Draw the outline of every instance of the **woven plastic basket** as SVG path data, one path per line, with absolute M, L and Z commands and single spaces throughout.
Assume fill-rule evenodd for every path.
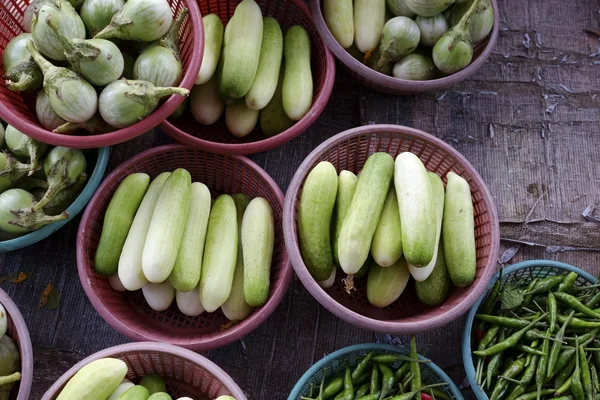
M 311 388 L 318 388 L 324 373 L 326 382 L 334 376 L 343 371 L 346 365 L 353 367 L 369 352 L 409 355 L 410 353 L 408 349 L 388 344 L 370 343 L 372 344 L 362 344 L 350 346 L 339 350 L 326 356 L 311 367 L 300 379 L 293 388 L 288 400 L 300 400 L 302 396 L 309 397 Z M 422 363 L 421 367 L 423 384 L 431 384 L 444 382 L 449 385 L 438 388 L 447 394 L 450 399 L 455 400 L 464 400 L 460 391 L 454 383 L 441 368 L 432 363 Z M 400 363 L 397 363 L 393 365 L 394 369 L 399 367 Z M 419 355 L 419 359 L 425 360 L 425 357 Z
M 399 79 L 380 73 L 368 67 L 356 59 L 342 47 L 332 35 L 323 17 L 321 6 L 321 0 L 312 0 L 311 6 L 316 26 L 327 45 L 333 53 L 351 73 L 354 78 L 363 85 L 381 92 L 398 95 L 405 95 L 438 90 L 450 87 L 467 79 L 481 68 L 493 50 L 499 35 L 499 11 L 497 0 L 492 0 L 494 11 L 495 23 L 492 31 L 488 37 L 474 47 L 473 60 L 469 66 L 454 74 L 442 78 L 426 81 L 415 81 Z
M 465 313 L 484 291 L 495 270 L 500 238 L 498 216 L 492 197 L 480 176 L 466 159 L 449 145 L 431 135 L 415 129 L 394 125 L 371 125 L 348 130 L 329 139 L 316 148 L 303 162 L 294 176 L 287 192 L 284 208 L 284 229 L 286 246 L 295 271 L 308 291 L 328 310 L 351 324 L 370 330 L 395 334 L 406 334 L 432 330 L 453 320 Z M 329 290 L 322 289 L 309 273 L 301 255 L 297 230 L 297 208 L 304 181 L 312 168 L 321 161 L 330 161 L 338 171 L 346 169 L 358 174 L 369 155 L 378 152 L 387 152 L 394 157 L 405 151 L 410 151 L 419 156 L 428 170 L 438 173 L 444 182 L 447 173 L 452 170 L 466 179 L 470 185 L 474 204 L 477 259 L 475 280 L 469 287 L 462 289 L 452 287 L 448 300 L 436 307 L 427 307 L 417 299 L 414 285 L 410 284 L 400 298 L 390 306 L 382 309 L 371 306 L 367 299 L 364 281 L 356 282 L 357 290 L 348 295 L 340 278 Z
M 271 0 L 256 0 L 265 16 L 275 17 L 281 25 L 284 32 L 291 26 L 295 24 L 301 25 L 307 29 L 311 37 L 311 64 L 314 86 L 313 104 L 307 115 L 286 131 L 271 137 L 267 137 L 261 132 L 259 125 L 251 134 L 244 138 L 237 138 L 228 131 L 223 117 L 216 123 L 210 126 L 204 126 L 196 122 L 189 112 L 174 120 L 168 119 L 161 124 L 161 128 L 170 136 L 178 142 L 202 149 L 222 154 L 251 154 L 267 150 L 280 145 L 294 138 L 303 132 L 314 123 L 323 110 L 331 94 L 335 77 L 335 62 L 325 43 L 318 32 L 308 7 L 302 0 L 275 1 Z M 233 14 L 240 0 L 198 0 L 202 15 L 213 13 L 218 14 L 225 24 Z
M 19 349 L 20 357 L 20 366 L 21 378 L 20 382 L 16 383 L 11 392 L 9 400 L 29 400 L 29 396 L 32 384 L 33 372 L 33 355 L 32 346 L 29 333 L 23 317 L 15 304 L 4 290 L 0 289 L 0 302 L 4 307 L 8 316 L 8 325 L 7 334 L 15 343 Z
M 55 400 L 65 385 L 79 369 L 93 361 L 106 357 L 122 359 L 127 365 L 129 370 L 126 378 L 137 384 L 144 374 L 152 373 L 160 375 L 165 381 L 168 393 L 176 397 L 188 396 L 198 400 L 212 400 L 222 395 L 231 395 L 237 400 L 246 400 L 244 393 L 228 374 L 210 360 L 191 351 L 179 347 L 166 344 L 149 342 L 142 342 L 117 346 L 103 350 L 88 357 L 71 368 L 56 381 L 45 393 L 41 400 Z
M 64 146 L 74 148 L 95 148 L 113 145 L 132 139 L 148 131 L 163 121 L 183 102 L 184 98 L 178 95 L 171 96 L 150 115 L 134 125 L 105 134 L 97 135 L 67 135 L 57 134 L 47 130 L 40 125 L 35 114 L 35 96 L 10 91 L 6 88 L 4 79 L 0 77 L 0 117 L 11 125 L 29 136 L 48 144 Z M 180 87 L 191 88 L 197 76 L 201 63 L 204 45 L 203 26 L 199 9 L 195 0 L 168 0 L 175 16 L 183 6 L 189 9 L 189 13 L 183 23 L 180 36 L 181 42 L 180 49 L 183 67 L 183 77 Z M 5 0 L 0 11 L 0 52 L 3 52 L 10 40 L 24 31 L 23 16 L 30 0 Z M 5 71 L 0 70 L 0 76 Z
M 292 271 L 285 248 L 282 229 L 283 194 L 277 185 L 264 170 L 245 157 L 217 155 L 179 145 L 169 145 L 151 149 L 136 156 L 117 167 L 105 180 L 90 202 L 83 216 L 79 229 L 77 244 L 77 256 L 79 276 L 87 296 L 100 315 L 115 329 L 135 341 L 149 340 L 174 344 L 195 350 L 205 350 L 223 346 L 241 338 L 253 330 L 273 312 L 282 299 L 291 280 Z M 257 309 L 245 320 L 228 328 L 222 328 L 229 323 L 220 310 L 213 313 L 204 313 L 198 317 L 188 317 L 179 312 L 175 304 L 166 312 L 155 312 L 146 304 L 141 291 L 120 293 L 111 288 L 106 278 L 95 273 L 93 261 L 100 236 L 105 212 L 112 195 L 122 180 L 131 173 L 144 172 L 153 177 L 164 171 L 171 171 L 177 168 L 186 168 L 191 174 L 193 180 L 205 183 L 214 194 L 226 193 L 233 194 L 243 192 L 252 197 L 264 197 L 269 201 L 273 209 L 275 220 L 275 236 L 269 300 L 265 305 Z
M 517 280 L 526 285 L 534 279 L 557 275 L 565 275 L 571 272 L 575 272 L 580 276 L 575 284 L 578 286 L 588 284 L 595 284 L 597 279 L 584 271 L 568 264 L 547 260 L 532 260 L 518 263 L 503 269 L 502 274 L 502 283 L 508 283 Z M 491 289 L 500 277 L 500 273 L 496 273 L 489 283 L 486 294 L 479 299 L 472 307 L 467 316 L 463 337 L 463 344 L 462 349 L 463 361 L 468 380 L 471 387 L 478 400 L 488 400 L 488 396 L 475 379 L 475 361 L 472 352 L 472 333 L 475 317 L 480 307 L 487 297 Z
M 83 190 L 77 198 L 66 211 L 70 215 L 67 219 L 47 225 L 38 230 L 17 238 L 0 242 L 0 253 L 12 251 L 29 246 L 42 240 L 54 233 L 65 225 L 81 212 L 92 196 L 100 184 L 104 175 L 108 163 L 110 152 L 110 148 L 106 147 L 100 149 L 91 151 L 86 154 L 88 165 L 88 174 L 89 178 L 87 183 Z

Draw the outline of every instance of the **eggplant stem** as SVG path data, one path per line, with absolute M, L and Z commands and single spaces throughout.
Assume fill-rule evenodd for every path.
M 354 290 L 355 290 L 354 281 L 354 275 L 352 274 L 348 274 L 348 276 L 341 281 L 344 283 L 346 292 L 349 294 Z
M 165 35 L 157 41 L 157 44 L 170 49 L 174 54 L 178 60 L 180 59 L 179 44 L 180 43 L 179 36 L 179 32 L 183 22 L 188 13 L 188 9 L 184 7 L 180 11 L 175 22 L 171 26 Z
M 41 69 L 44 76 L 48 73 L 48 71 L 56 67 L 44 58 L 37 50 L 32 40 L 27 40 L 26 46 L 34 60 Z
M 66 219 L 70 216 L 67 212 L 54 216 L 49 216 L 40 211 L 33 211 L 29 208 L 23 208 L 25 209 L 11 210 L 9 211 L 17 218 L 8 222 L 9 224 L 33 231 L 38 229 L 45 225 Z
M 153 92 L 157 98 L 160 98 L 171 95 L 176 94 L 186 97 L 189 95 L 189 90 L 185 89 L 186 88 L 174 87 L 156 87 L 153 91 Z
M 5 376 L 1 376 L 0 379 L 0 386 L 18 381 L 21 379 L 21 373 L 19 372 L 14 372 L 13 374 Z
M 43 198 L 30 209 L 34 212 L 38 211 L 48 204 L 56 194 L 65 189 L 72 183 L 69 179 L 68 168 L 71 158 L 68 154 L 74 154 L 74 151 L 70 151 L 62 158 L 52 166 L 48 174 L 48 184 L 49 186 Z

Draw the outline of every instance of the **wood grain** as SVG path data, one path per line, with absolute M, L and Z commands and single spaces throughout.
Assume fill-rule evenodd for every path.
M 600 118 L 600 40 L 583 29 L 600 29 L 598 2 L 584 0 L 532 2 L 506 0 L 501 3 L 501 33 L 496 50 L 481 71 L 471 79 L 445 92 L 403 97 L 383 95 L 358 86 L 339 65 L 333 96 L 321 117 L 307 132 L 279 148 L 250 157 L 271 174 L 284 191 L 298 166 L 316 145 L 338 132 L 361 124 L 396 123 L 419 128 L 446 140 L 470 160 L 488 184 L 497 204 L 504 238 L 524 242 L 534 242 L 541 246 L 521 246 L 510 262 L 541 258 L 558 260 L 574 264 L 594 274 L 600 272 L 600 251 L 554 251 L 573 247 L 600 248 L 600 225 L 583 220 L 581 213 L 589 204 L 600 204 L 600 135 L 597 128 Z M 30 275 L 21 285 L 2 284 L 20 308 L 29 326 L 36 356 L 34 386 L 30 399 L 39 399 L 52 382 L 77 361 L 98 350 L 128 341 L 100 318 L 84 295 L 76 271 L 74 242 L 79 219 L 77 218 L 52 237 L 24 250 L 0 255 L 0 273 L 4 275 L 24 271 Z M 205 354 L 232 375 L 251 399 L 286 399 L 292 387 L 308 367 L 328 353 L 351 344 L 376 341 L 407 342 L 407 337 L 396 338 L 357 329 L 336 318 L 318 304 L 295 279 L 279 308 L 261 327 L 238 343 Z M 419 335 L 419 347 L 452 376 L 458 384 L 465 379 L 460 350 L 463 323 L 461 319 L 441 329 Z M 145 149 L 171 141 L 157 130 L 113 149 L 109 168 Z M 50 281 L 61 293 L 60 307 L 53 311 L 38 308 L 39 295 Z M 514 242 L 504 242 L 503 249 L 514 246 Z

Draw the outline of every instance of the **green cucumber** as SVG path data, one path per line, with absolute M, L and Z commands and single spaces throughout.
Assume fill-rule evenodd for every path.
M 213 206 L 209 219 L 199 291 L 201 302 L 207 312 L 211 313 L 217 310 L 230 296 L 237 259 L 238 245 L 238 229 L 235 203 L 231 196 L 225 194 L 218 197 Z
M 257 307 L 264 305 L 268 300 L 270 284 L 270 275 L 274 242 L 274 233 L 275 229 L 274 222 L 273 211 L 269 202 L 260 196 L 251 200 L 244 214 L 241 234 L 240 236 L 242 245 L 244 272 L 244 297 L 246 301 L 250 306 Z
M 330 162 L 320 162 L 311 171 L 305 181 L 300 197 L 298 208 L 298 232 L 301 252 L 305 263 L 313 278 L 320 282 L 330 277 L 333 260 L 331 249 L 330 228 L 331 219 L 336 198 L 338 180 L 335 168 Z
M 284 71 L 283 65 L 276 90 L 272 98 L 265 108 L 260 111 L 259 121 L 262 130 L 265 135 L 270 137 L 280 133 L 288 129 L 295 124 L 287 115 L 283 107 L 282 94 L 282 90 Z
M 371 265 L 367 280 L 367 296 L 369 303 L 376 307 L 381 308 L 387 307 L 398 299 L 405 289 L 409 280 L 410 276 L 406 260 L 401 257 L 396 263 L 388 267 L 381 267 L 375 261 Z
M 306 115 L 312 106 L 313 94 L 313 81 L 311 67 L 311 48 L 310 35 L 304 27 L 298 25 L 294 25 L 286 32 L 284 43 L 284 53 L 285 67 L 283 84 L 282 89 L 282 98 L 284 110 L 287 116 L 294 121 L 298 121 Z
M 323 0 L 323 16 L 330 31 L 339 44 L 346 49 L 353 45 L 354 38 L 354 25 L 353 0 Z
M 191 89 L 189 104 L 190 111 L 194 119 L 199 123 L 203 125 L 211 125 L 218 121 L 225 109 L 225 105 L 219 93 L 218 82 L 216 75 L 212 75 L 214 76 L 205 83 L 201 85 L 196 85 Z
M 220 17 L 216 14 L 208 14 L 202 18 L 204 29 L 204 51 L 200 70 L 199 70 L 195 85 L 201 85 L 207 82 L 214 75 L 221 53 L 223 38 L 224 27 Z
M 418 267 L 414 266 L 409 263 L 409 270 L 414 279 L 418 282 L 426 280 L 433 271 L 437 263 L 439 245 L 441 238 L 441 234 L 444 208 L 445 192 L 443 183 L 440 177 L 436 174 L 432 172 L 428 172 L 428 176 L 430 180 L 434 202 L 436 221 L 436 229 L 435 250 L 432 259 L 428 265 L 424 267 Z
M 354 28 L 355 36 L 354 41 L 357 47 L 362 53 L 366 53 L 375 49 L 379 44 L 385 20 L 386 7 L 385 0 L 355 0 L 354 5 Z
M 211 195 L 207 186 L 198 182 L 194 182 L 191 186 L 191 191 L 189 211 L 181 245 L 172 271 L 169 277 L 169 280 L 175 289 L 182 292 L 188 292 L 194 289 L 198 285 L 201 274 L 203 251 L 211 204 Z
M 474 211 L 470 187 L 465 179 L 451 171 L 447 175 L 447 182 L 442 231 L 442 237 L 447 267 L 452 281 L 456 287 L 467 287 L 474 281 L 476 270 L 476 247 L 474 231 Z
M 149 400 L 172 400 L 172 397 L 166 393 L 164 392 L 160 392 L 162 393 L 156 393 L 152 395 L 147 399 Z
M 436 306 L 444 302 L 448 295 L 451 281 L 447 267 L 442 243 L 439 243 L 437 253 L 436 262 L 432 272 L 430 274 L 424 281 L 416 281 L 416 293 L 420 301 L 429 306 Z
M 150 396 L 149 390 L 143 386 L 139 385 L 135 385 L 130 388 L 119 397 L 118 400 L 148 400 Z
M 149 282 L 156 283 L 164 282 L 168 278 L 172 271 L 181 245 L 190 206 L 191 186 L 191 177 L 189 172 L 182 168 L 177 168 L 168 178 L 165 182 L 153 212 L 144 247 L 142 258 L 142 265 L 144 274 Z
M 357 187 L 343 222 L 338 241 L 338 255 L 341 267 L 349 275 L 353 275 L 358 272 L 369 256 L 372 240 L 379 221 L 391 182 L 394 168 L 393 158 L 387 153 L 379 152 L 370 156 L 365 163 L 358 179 Z M 351 279 L 348 286 L 351 287 Z
M 369 254 L 369 256 L 365 262 L 356 274 L 354 274 L 354 279 L 361 279 L 367 276 L 371 266 L 374 262 L 371 256 Z
M 325 280 L 317 282 L 321 288 L 325 289 L 326 290 L 330 288 L 334 285 L 337 273 L 337 267 L 334 265 L 332 268 L 330 276 Z
M 390 185 L 376 230 L 374 234 L 371 246 L 371 254 L 379 266 L 386 267 L 393 265 L 402 255 L 402 248 L 401 225 L 397 197 L 394 187 Z
M 244 137 L 251 133 L 254 129 L 258 121 L 259 111 L 255 110 L 249 108 L 244 101 L 238 101 L 231 104 L 227 104 L 225 108 L 225 120 L 228 130 L 235 136 L 239 138 Z
M 223 53 L 223 64 L 220 85 L 221 92 L 230 98 L 239 99 L 245 96 L 252 86 L 258 67 L 263 34 L 263 20 L 260 8 L 254 0 L 243 0 L 236 8 L 234 15 L 230 20 L 226 29 Z
M 106 400 L 121 383 L 127 373 L 128 369 L 127 364 L 121 360 L 113 358 L 105 358 L 93 361 L 83 367 L 69 380 L 61 391 L 56 400 Z
M 436 215 L 434 201 L 430 179 L 422 162 L 415 154 L 408 152 L 403 152 L 396 158 L 394 176 L 395 186 L 398 199 L 402 232 L 403 252 L 408 263 L 418 267 L 422 267 L 428 265 L 432 259 L 435 250 L 436 230 Z
M 119 400 L 119 397 L 129 389 L 134 386 L 135 386 L 132 382 L 127 379 L 124 379 L 108 398 L 107 400 Z
M 148 282 L 143 272 L 142 265 L 142 256 L 147 235 L 151 219 L 153 213 L 159 196 L 166 180 L 172 174 L 169 172 L 164 172 L 157 176 L 150 184 L 137 211 L 121 253 L 118 266 L 118 276 L 122 284 L 127 290 L 132 291 L 139 290 Z
M 94 265 L 95 270 L 102 275 L 109 276 L 114 275 L 118 269 L 118 265 L 122 250 L 136 213 L 149 185 L 150 177 L 144 173 L 136 173 L 126 177 L 121 183 L 113 195 L 108 206 L 104 219 L 101 237 L 95 254 Z
M 140 385 L 144 387 L 149 391 L 150 395 L 157 393 L 163 392 L 166 390 L 166 386 L 161 376 L 156 374 L 147 374 L 143 376 Z
M 235 322 L 242 321 L 250 315 L 255 308 L 248 305 L 244 297 L 244 263 L 242 251 L 242 242 L 240 239 L 238 246 L 238 253 L 231 293 L 228 299 L 221 307 L 221 309 L 226 318 Z M 245 210 L 250 202 L 249 196 L 240 193 L 232 196 L 236 206 L 238 227 L 238 232 L 242 232 L 242 224 Z
M 271 100 L 278 86 L 279 74 L 282 61 L 283 45 L 283 35 L 279 23 L 273 17 L 266 17 L 263 21 L 263 36 L 258 67 L 253 83 L 249 91 L 245 97 L 245 103 L 250 109 L 257 110 L 263 109 Z
M 337 193 L 334 212 L 333 230 L 332 237 L 332 251 L 335 264 L 339 266 L 338 251 L 338 240 L 342 225 L 344 219 L 355 192 L 358 179 L 355 174 L 346 170 L 340 172 L 338 179 Z

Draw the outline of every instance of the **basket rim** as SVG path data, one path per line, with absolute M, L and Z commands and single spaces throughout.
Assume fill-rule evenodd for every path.
M 357 60 L 346 51 L 337 41 L 333 36 L 326 24 L 322 13 L 321 4 L 321 0 L 313 0 L 311 6 L 316 26 L 327 45 L 336 57 L 348 68 L 360 76 L 377 85 L 385 86 L 389 92 L 398 94 L 417 93 L 437 90 L 449 87 L 466 80 L 482 67 L 491 54 L 495 46 L 499 36 L 500 26 L 500 18 L 498 4 L 497 0 L 492 0 L 492 4 L 494 11 L 494 25 L 491 32 L 488 36 L 488 42 L 481 54 L 464 69 L 454 74 L 441 78 L 425 81 L 415 81 L 407 80 L 391 77 L 373 70 Z
M 295 400 L 300 396 L 302 388 L 307 381 L 318 372 L 324 369 L 326 364 L 334 360 L 351 353 L 375 351 L 380 350 L 405 355 L 409 355 L 410 351 L 405 347 L 382 343 L 364 343 L 345 347 L 329 354 L 321 359 L 308 369 L 297 382 L 289 395 L 288 400 Z M 433 372 L 445 382 L 447 382 L 453 395 L 459 400 L 464 400 L 462 394 L 456 385 L 452 380 L 441 368 L 432 361 L 426 364 Z M 420 354 L 417 355 L 420 360 L 426 360 L 426 358 Z
M 467 315 L 464 328 L 463 335 L 462 353 L 463 363 L 469 384 L 473 392 L 478 400 L 487 400 L 489 399 L 485 392 L 475 380 L 475 369 L 472 356 L 471 347 L 471 340 L 472 330 L 476 313 L 489 292 L 500 277 L 500 272 L 497 272 L 491 279 L 485 292 L 477 302 L 472 307 Z M 547 267 L 561 269 L 570 272 L 574 272 L 586 280 L 592 283 L 596 283 L 597 279 L 592 275 L 572 265 L 566 263 L 550 260 L 529 260 L 517 263 L 503 269 L 502 272 L 504 275 L 511 274 L 519 270 L 537 267 Z
M 479 174 L 471 164 L 462 154 L 440 139 L 423 131 L 405 126 L 380 124 L 361 126 L 344 131 L 330 138 L 317 147 L 309 154 L 298 168 L 289 185 L 285 198 L 283 223 L 286 246 L 293 268 L 304 286 L 315 299 L 328 310 L 348 323 L 368 330 L 394 334 L 411 334 L 429 331 L 444 325 L 458 318 L 466 312 L 485 290 L 489 281 L 494 273 L 496 261 L 498 257 L 500 240 L 499 221 L 496 207 L 489 189 Z M 413 322 L 384 321 L 364 316 L 343 306 L 328 295 L 311 276 L 304 262 L 299 249 L 299 241 L 295 231 L 295 205 L 299 197 L 299 189 L 309 172 L 311 166 L 331 147 L 352 138 L 368 134 L 379 134 L 381 133 L 402 133 L 411 135 L 435 146 L 443 148 L 465 166 L 472 176 L 474 180 L 479 182 L 482 195 L 488 206 L 491 241 L 488 262 L 479 281 L 470 286 L 469 292 L 458 305 L 442 314 L 432 317 Z
M 11 318 L 18 334 L 21 365 L 21 379 L 19 385 L 19 389 L 16 400 L 29 400 L 33 377 L 33 352 L 31 338 L 27 326 L 23 317 L 17 306 L 7 293 L 2 289 L 0 289 L 0 302 L 4 307 L 7 313 Z
M 139 351 L 157 352 L 173 355 L 184 358 L 188 361 L 200 366 L 208 371 L 213 375 L 230 390 L 236 399 L 243 400 L 247 399 L 240 387 L 235 382 L 225 371 L 216 364 L 207 358 L 190 350 L 185 349 L 180 347 L 165 343 L 146 342 L 124 344 L 104 349 L 89 356 L 77 363 L 62 375 L 43 395 L 42 400 L 50 400 L 72 377 L 79 369 L 93 361 L 103 358 L 111 357 L 117 354 Z
M 130 126 L 108 133 L 97 135 L 63 135 L 54 133 L 32 123 L 15 115 L 4 102 L 0 102 L 0 117 L 20 131 L 35 139 L 48 144 L 73 148 L 98 148 L 118 144 L 132 139 L 145 133 L 158 125 L 174 112 L 177 107 L 184 101 L 185 97 L 178 95 L 172 95 L 149 115 L 140 121 Z M 204 29 L 200 10 L 195 0 L 182 0 L 189 12 L 188 16 L 192 29 L 191 39 L 195 43 L 192 47 L 188 68 L 185 68 L 182 80 L 178 86 L 189 90 L 193 86 L 202 62 L 204 47 Z
M 317 27 L 318 39 L 325 50 L 325 67 L 323 71 L 323 84 L 308 112 L 302 119 L 286 130 L 276 135 L 252 142 L 246 143 L 229 143 L 217 142 L 197 137 L 178 128 L 167 119 L 160 123 L 160 127 L 165 133 L 180 143 L 203 150 L 225 155 L 247 155 L 265 151 L 279 146 L 293 139 L 303 133 L 314 123 L 324 110 L 332 93 L 336 72 L 335 60 L 328 46 Z M 294 5 L 307 15 L 316 27 L 315 20 L 308 5 L 301 0 L 290 0 Z
M 98 155 L 95 167 L 89 180 L 82 191 L 72 204 L 68 207 L 66 211 L 69 215 L 67 219 L 44 226 L 36 231 L 31 232 L 23 236 L 4 241 L 0 241 L 0 253 L 13 251 L 24 248 L 43 240 L 67 224 L 79 214 L 88 203 L 101 182 L 108 164 L 110 153 L 110 147 L 98 148 Z
M 101 297 L 92 290 L 88 274 L 84 244 L 87 227 L 91 220 L 90 215 L 96 203 L 112 181 L 125 169 L 143 159 L 168 151 L 188 150 L 209 153 L 202 150 L 178 144 L 170 144 L 151 148 L 125 161 L 111 172 L 96 191 L 83 215 L 79 226 L 76 245 L 76 251 L 78 274 L 85 293 L 94 308 L 111 327 L 130 339 L 138 342 L 151 340 L 157 342 L 165 341 L 164 337 L 158 337 L 154 334 L 142 335 L 135 329 L 121 322 L 108 308 Z M 245 320 L 217 334 L 201 335 L 195 340 L 188 339 L 181 341 L 171 340 L 171 344 L 198 351 L 210 350 L 227 345 L 244 337 L 254 330 L 268 318 L 275 310 L 283 299 L 292 280 L 293 272 L 289 258 L 284 248 L 282 259 L 283 269 L 281 283 L 277 286 L 265 305 L 257 309 Z M 283 209 L 283 193 L 275 181 L 259 166 L 248 158 L 243 156 L 232 155 L 224 157 L 230 157 L 246 165 L 255 171 L 265 179 L 269 188 L 273 191 Z

